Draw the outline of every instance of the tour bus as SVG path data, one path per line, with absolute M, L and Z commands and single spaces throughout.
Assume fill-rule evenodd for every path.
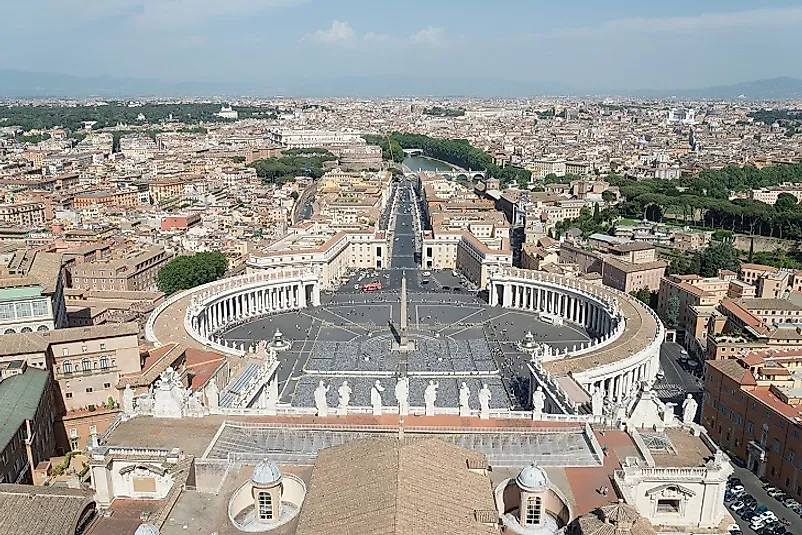
M 559 326 L 563 325 L 563 319 L 562 317 L 544 312 L 539 313 L 539 319 L 545 323 L 553 325 Z
M 380 282 L 377 282 L 373 283 L 369 283 L 362 286 L 362 290 L 367 292 L 372 291 L 381 290 L 382 288 L 382 283 Z

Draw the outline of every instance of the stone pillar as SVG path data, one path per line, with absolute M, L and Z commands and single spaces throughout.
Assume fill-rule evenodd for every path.
M 305 290 L 306 286 L 303 283 L 299 283 L 297 287 L 299 303 L 299 308 L 306 308 L 307 305 L 306 300 L 306 294 Z
M 505 283 L 503 286 L 504 290 L 502 306 L 505 307 L 511 306 L 512 300 L 512 283 Z

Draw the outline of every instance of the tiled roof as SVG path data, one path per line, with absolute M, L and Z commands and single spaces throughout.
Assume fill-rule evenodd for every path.
M 3 512 L 0 516 L 0 532 L 4 535 L 57 535 L 74 534 L 79 521 L 87 509 L 94 509 L 92 493 L 74 489 L 5 484 L 0 484 L 0 508 Z
M 323 450 L 318 456 L 297 528 L 297 535 L 344 533 L 351 535 L 374 535 L 435 533 L 443 535 L 488 535 L 498 532 L 476 520 L 475 511 L 495 510 L 490 481 L 485 475 L 468 471 L 468 460 L 482 457 L 474 452 L 436 439 L 400 440 L 393 438 L 370 438 Z
M 749 369 L 744 367 L 737 359 L 725 359 L 721 360 L 707 360 L 707 366 L 717 370 L 724 375 L 740 384 L 749 384 L 754 385 L 756 383 Z

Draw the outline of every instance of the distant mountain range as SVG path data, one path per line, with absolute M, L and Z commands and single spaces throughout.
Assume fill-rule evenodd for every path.
M 654 90 L 648 89 L 634 90 L 586 89 L 552 81 L 537 81 L 503 80 L 483 78 L 446 78 L 391 76 L 344 77 L 331 79 L 311 79 L 283 78 L 277 83 L 229 82 L 193 82 L 173 83 L 149 79 L 108 77 L 104 76 L 84 77 L 55 73 L 29 72 L 0 68 L 0 98 L 80 98 L 85 97 L 206 96 L 230 97 L 243 96 L 266 97 L 274 96 L 327 97 L 438 96 L 499 97 L 504 98 L 542 96 L 625 96 L 651 98 L 720 99 L 781 100 L 802 98 L 802 80 L 788 77 L 759 80 L 735 84 L 692 89 Z

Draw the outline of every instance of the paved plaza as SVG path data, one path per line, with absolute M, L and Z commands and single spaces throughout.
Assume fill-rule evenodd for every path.
M 393 389 L 398 377 L 408 373 L 410 380 L 409 402 L 413 406 L 424 406 L 423 392 L 430 379 L 439 384 L 436 406 L 457 408 L 460 384 L 465 381 L 471 390 L 470 408 L 479 408 L 477 392 L 486 383 L 491 392 L 491 409 L 528 408 L 529 374 L 525 366 L 528 357 L 517 350 L 517 344 L 530 330 L 537 341 L 559 349 L 577 346 L 590 340 L 587 333 L 576 325 L 555 326 L 542 322 L 533 314 L 489 306 L 462 278 L 447 270 L 429 272 L 419 269 L 415 261 L 415 240 L 409 183 L 401 188 L 398 209 L 392 215 L 392 254 L 390 266 L 383 270 L 362 270 L 354 273 L 338 290 L 322 296 L 321 306 L 262 318 L 230 329 L 222 338 L 249 346 L 263 340 L 270 340 L 278 329 L 292 344 L 290 350 L 280 353 L 279 386 L 281 401 L 300 407 L 314 407 L 313 391 L 321 380 L 332 386 L 328 394 L 329 406 L 337 406 L 337 387 L 346 379 L 352 390 L 351 405 L 368 407 L 371 386 L 379 379 L 385 389 L 383 403 L 396 406 Z M 406 278 L 408 287 L 407 310 L 408 333 L 416 348 L 405 355 L 391 349 L 401 322 L 401 278 Z M 382 282 L 381 291 L 365 292 L 358 288 L 369 282 Z

